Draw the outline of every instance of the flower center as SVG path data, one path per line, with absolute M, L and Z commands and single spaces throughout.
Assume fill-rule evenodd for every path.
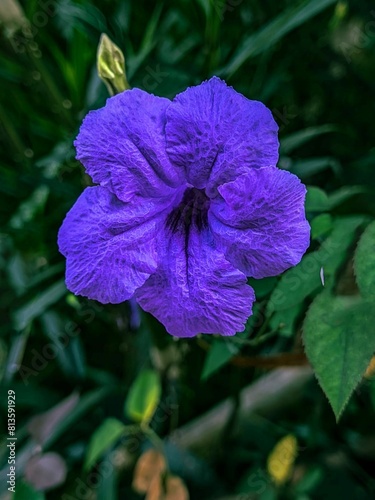
M 180 203 L 169 215 L 166 222 L 167 226 L 174 233 L 183 231 L 184 232 L 188 231 L 191 226 L 195 225 L 199 231 L 208 225 L 207 216 L 209 205 L 209 199 L 205 194 L 204 190 L 195 188 L 187 188 L 184 193 L 182 201 Z

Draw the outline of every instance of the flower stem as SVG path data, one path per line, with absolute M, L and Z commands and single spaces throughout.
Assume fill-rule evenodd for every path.
M 168 460 L 166 455 L 164 443 L 163 441 L 153 429 L 146 423 L 142 423 L 141 425 L 141 429 L 143 433 L 147 436 L 150 441 L 154 446 L 164 457 L 166 464 L 166 474 L 170 473 L 169 472 L 169 469 Z

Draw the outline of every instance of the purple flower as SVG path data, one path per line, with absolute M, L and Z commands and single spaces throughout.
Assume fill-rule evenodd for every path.
M 151 313 L 164 324 L 170 334 L 180 337 L 190 337 L 200 333 L 231 335 L 243 330 L 255 297 L 246 277 L 260 278 L 276 275 L 297 264 L 308 247 L 310 229 L 304 214 L 305 188 L 296 176 L 275 167 L 278 157 L 277 126 L 270 112 L 262 103 L 249 100 L 215 77 L 198 86 L 187 89 L 172 101 L 152 95 L 138 89 L 129 90 L 109 99 L 105 107 L 88 113 L 75 143 L 78 157 L 97 186 L 87 188 L 67 215 L 59 233 L 59 249 L 67 259 L 66 284 L 72 292 L 106 303 L 119 303 L 134 297 L 143 309 Z

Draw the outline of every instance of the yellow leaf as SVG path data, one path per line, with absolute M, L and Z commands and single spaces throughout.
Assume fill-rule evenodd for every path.
M 140 372 L 130 389 L 125 404 L 125 414 L 136 422 L 145 423 L 150 421 L 160 401 L 161 391 L 161 384 L 159 375 L 155 370 L 145 369 Z
M 277 485 L 282 485 L 289 479 L 298 453 L 298 445 L 296 437 L 290 434 L 280 440 L 276 445 L 270 454 L 267 461 L 267 469 L 270 476 Z

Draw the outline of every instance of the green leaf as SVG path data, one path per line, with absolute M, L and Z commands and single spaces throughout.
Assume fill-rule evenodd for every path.
M 79 336 L 70 337 L 66 333 L 64 336 L 64 324 L 62 318 L 54 311 L 47 311 L 40 316 L 42 328 L 45 334 L 52 342 L 55 347 L 57 360 L 66 376 L 70 379 L 82 379 L 85 374 L 85 362 L 83 350 L 80 338 Z
M 246 60 L 259 54 L 267 50 L 291 31 L 336 2 L 336 0 L 307 0 L 298 5 L 293 7 L 282 13 L 257 32 L 246 38 L 241 45 L 228 65 L 218 73 L 227 76 L 233 75 L 243 64 Z
M 358 216 L 337 218 L 334 222 L 334 227 L 332 232 L 322 244 L 319 250 L 306 254 L 298 265 L 284 273 L 278 283 L 271 295 L 270 299 L 267 305 L 267 313 L 269 314 L 274 311 L 286 309 L 300 303 L 307 297 L 323 287 L 320 276 L 320 270 L 323 266 L 325 277 L 326 287 L 331 287 L 334 283 L 333 278 L 338 269 L 346 260 L 349 247 L 354 241 L 357 228 L 367 220 L 366 217 Z
M 16 482 L 15 493 L 12 500 L 44 500 L 45 496 L 43 492 L 36 491 L 32 486 L 25 482 L 17 480 Z
M 250 336 L 259 320 L 259 316 L 261 308 L 258 303 L 253 306 L 253 314 L 248 319 L 244 331 L 239 333 L 234 337 L 223 337 L 219 339 L 216 339 L 212 342 L 211 347 L 206 357 L 201 376 L 201 380 L 205 380 L 227 363 L 234 356 L 242 349 L 241 340 L 245 340 Z M 267 282 L 269 287 L 270 283 L 267 278 L 262 280 L 253 280 L 260 284 L 263 282 Z M 249 280 L 250 284 L 252 285 L 251 280 Z M 273 280 L 272 285 L 273 287 L 274 282 Z
M 359 186 L 349 187 L 345 187 L 334 192 L 328 195 L 322 189 L 315 186 L 308 186 L 307 191 L 305 205 L 306 212 L 324 212 L 329 211 L 354 195 L 365 192 L 364 188 Z
M 307 142 L 316 137 L 322 134 L 335 131 L 335 127 L 331 125 L 321 125 L 323 126 L 311 127 L 307 128 L 303 130 L 293 133 L 281 139 L 280 144 L 280 154 L 288 154 Z
M 324 477 L 324 472 L 323 468 L 320 464 L 318 465 L 313 465 L 308 468 L 305 473 L 303 477 L 297 482 L 295 489 L 296 493 L 299 495 L 297 498 L 302 500 L 303 499 L 307 500 L 311 496 L 300 496 L 310 492 L 321 482 Z
M 213 342 L 205 360 L 203 370 L 201 375 L 201 379 L 205 380 L 227 363 L 231 358 L 239 352 L 240 348 L 239 346 L 223 339 L 221 340 L 216 340 Z
M 375 321 L 375 312 L 369 303 L 362 300 L 359 296 L 352 297 L 334 297 L 328 291 L 319 295 L 312 304 L 306 317 L 303 328 L 303 337 L 307 356 L 312 365 L 318 380 L 327 397 L 338 421 L 351 395 L 361 379 L 368 365 L 375 350 L 375 339 L 373 333 L 373 325 Z
M 29 336 L 29 329 L 12 336 L 11 345 L 7 359 L 5 369 L 3 376 L 5 381 L 10 382 L 13 378 L 15 374 L 19 369 L 22 364 L 22 362 L 26 348 L 27 343 Z
M 135 74 L 145 61 L 156 45 L 157 31 L 159 23 L 161 12 L 163 7 L 163 3 L 157 3 L 155 9 L 149 18 L 148 24 L 144 26 L 143 33 L 143 37 L 140 48 L 139 52 L 135 55 L 131 57 L 127 57 L 128 63 L 128 80 L 131 81 Z
M 311 158 L 294 162 L 290 170 L 294 174 L 303 179 L 310 176 L 321 172 L 330 169 L 337 174 L 340 170 L 340 166 L 338 162 L 334 158 L 330 157 L 317 157 L 315 158 Z
M 118 482 L 119 470 L 114 467 L 108 472 L 108 466 L 106 460 L 107 456 L 105 455 L 103 460 L 98 469 L 98 474 L 100 475 L 101 479 L 98 485 L 97 494 L 96 500 L 118 500 Z M 108 459 L 112 458 L 109 455 Z
M 312 239 L 316 239 L 320 237 L 325 235 L 331 231 L 333 226 L 333 219 L 331 215 L 326 213 L 322 213 L 313 219 L 310 224 L 311 226 L 311 235 Z
M 269 295 L 274 288 L 277 283 L 277 277 L 266 277 L 268 278 L 259 279 L 249 278 L 248 283 L 254 290 L 257 300 L 261 299 Z
M 36 298 L 14 312 L 15 329 L 21 330 L 27 326 L 32 320 L 41 314 L 50 306 L 59 300 L 66 294 L 67 290 L 64 280 L 60 280 L 48 288 L 42 293 L 36 296 Z
M 116 443 L 116 442 L 126 430 L 126 426 L 120 421 L 114 418 L 108 418 L 103 423 L 93 434 L 91 438 L 86 456 L 84 467 L 86 471 L 90 469 L 104 453 L 107 450 Z
M 13 257 L 9 261 L 6 271 L 8 275 L 9 281 L 12 287 L 15 291 L 17 295 L 21 295 L 27 288 L 28 284 L 28 278 L 25 269 L 25 263 L 20 253 L 16 252 Z
M 287 337 L 292 336 L 295 332 L 294 328 L 296 320 L 302 310 L 302 304 L 297 304 L 289 308 L 275 312 L 272 316 L 270 323 L 271 328 L 279 331 L 280 335 Z
M 152 370 L 142 370 L 131 387 L 125 404 L 125 412 L 128 417 L 137 422 L 146 422 L 151 419 L 155 411 L 160 400 L 161 392 L 161 385 L 159 376 L 157 372 Z
M 331 210 L 354 195 L 365 192 L 364 188 L 359 186 L 347 187 L 342 188 L 328 195 L 320 188 L 313 186 L 308 186 L 305 205 L 306 211 L 311 212 L 323 212 Z
M 312 186 L 308 186 L 307 191 L 305 203 L 305 208 L 307 212 L 323 212 L 327 210 L 329 206 L 328 201 L 328 197 L 326 193 L 322 189 Z
M 361 293 L 365 297 L 363 298 L 374 300 L 375 296 L 375 222 L 372 222 L 363 233 L 360 239 L 355 253 L 354 262 L 354 267 L 357 283 Z
M 330 194 L 328 198 L 329 200 L 329 205 L 330 209 L 334 208 L 353 196 L 360 194 L 366 193 L 368 191 L 362 186 L 346 186 L 337 190 Z

